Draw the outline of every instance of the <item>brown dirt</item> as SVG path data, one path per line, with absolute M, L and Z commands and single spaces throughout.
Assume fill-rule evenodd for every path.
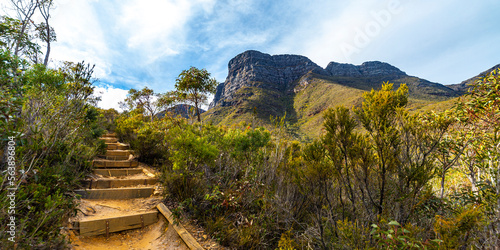
M 168 224 L 161 214 L 159 214 L 159 222 L 141 229 L 129 230 L 110 234 L 108 239 L 105 235 L 95 236 L 82 236 L 76 235 L 74 231 L 66 232 L 71 242 L 71 249 L 80 250 L 108 250 L 115 249 L 119 250 L 138 249 L 188 249 L 173 227 L 169 227 Z M 156 205 L 160 203 L 163 197 L 158 196 L 153 196 L 148 198 L 143 198 L 123 200 L 80 200 L 77 215 L 69 220 L 70 222 L 88 219 L 95 219 L 103 217 L 126 215 L 140 212 L 156 210 Z
M 147 226 L 141 229 L 129 230 L 110 234 L 108 238 L 104 235 L 94 236 L 80 236 L 71 229 L 64 232 L 68 237 L 71 243 L 70 249 L 81 250 L 103 250 L 166 249 L 176 249 L 185 250 L 189 249 L 174 229 L 159 212 L 159 221 L 152 225 Z M 162 202 L 163 187 L 159 183 L 155 185 L 155 191 L 153 197 L 145 198 L 122 200 L 87 200 L 83 199 L 79 201 L 78 210 L 77 215 L 69 220 L 70 225 L 75 221 L 125 215 L 148 211 L 156 210 L 156 205 Z M 223 249 L 201 229 L 188 221 L 181 221 L 185 227 L 205 249 Z M 138 179 L 159 177 L 159 171 L 143 163 L 139 163 L 138 167 L 144 169 L 143 173 L 135 175 L 120 177 L 105 177 L 95 174 L 88 176 L 93 179 Z M 133 159 L 132 154 L 129 159 Z
M 73 232 L 69 232 L 69 237 L 72 243 L 71 249 L 78 250 L 142 250 L 149 249 L 153 250 L 160 249 L 170 249 L 189 250 L 172 226 L 168 226 L 168 224 L 164 218 L 160 216 L 159 222 L 141 229 L 131 230 L 111 234 L 107 239 L 105 235 L 88 237 L 75 235 Z

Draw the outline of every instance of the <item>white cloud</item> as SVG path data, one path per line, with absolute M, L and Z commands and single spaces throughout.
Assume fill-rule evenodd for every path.
M 119 28 L 126 35 L 128 49 L 141 51 L 147 63 L 153 63 L 158 59 L 167 56 L 176 55 L 180 53 L 183 48 L 187 31 L 185 27 L 195 11 L 195 8 L 200 8 L 207 12 L 210 11 L 214 3 L 214 0 L 200 0 L 196 1 L 180 0 L 173 0 L 169 1 L 161 0 L 152 0 L 145 4 L 143 0 L 131 0 L 122 5 L 120 16 L 121 20 L 118 24 Z
M 99 86 L 94 88 L 94 92 L 95 96 L 100 96 L 101 100 L 98 104 L 99 107 L 104 109 L 108 109 L 113 108 L 119 111 L 122 111 L 119 106 L 118 103 L 124 100 L 127 96 L 128 90 L 121 89 L 113 87 L 109 85 L 105 85 L 103 86 Z
M 307 19 L 303 26 L 299 27 L 291 34 L 284 39 L 274 49 L 279 53 L 287 53 L 287 49 L 306 56 L 321 66 L 325 67 L 330 61 L 351 62 L 353 58 L 346 58 L 342 45 L 346 44 L 356 46 L 354 42 L 360 32 L 365 32 L 366 26 L 374 22 L 373 12 L 387 11 L 387 5 L 391 2 L 401 2 L 399 1 L 379 1 L 371 0 L 369 1 L 352 1 L 341 3 L 332 3 L 328 6 L 311 6 L 316 9 L 310 9 L 310 13 L 303 19 Z M 379 36 L 383 36 L 387 27 L 398 17 L 392 13 L 387 24 L 381 25 L 381 28 L 374 37 L 370 37 L 364 48 L 369 47 L 371 42 Z M 320 4 L 325 5 L 325 3 Z
M 52 12 L 52 16 L 51 23 L 56 31 L 57 37 L 57 42 L 52 43 L 51 58 L 53 60 L 70 61 L 77 62 L 85 60 L 87 63 L 96 64 L 95 74 L 99 78 L 105 78 L 110 72 L 111 65 L 109 59 L 111 55 L 107 43 L 105 39 L 102 25 L 99 21 L 99 18 L 89 1 L 83 1 L 64 0 L 56 2 L 56 7 Z
M 123 87 L 141 88 L 146 85 L 157 91 L 172 88 L 177 73 L 191 65 L 211 70 L 219 80 L 223 81 L 227 73 L 227 60 L 247 49 L 255 49 L 274 54 L 302 54 L 324 67 L 331 61 L 346 62 L 358 64 L 368 60 L 379 60 L 388 62 L 409 73 L 433 80 L 442 74 L 442 79 L 449 78 L 450 72 L 463 70 L 444 70 L 443 65 L 452 65 L 464 69 L 477 61 L 477 68 L 484 68 L 499 57 L 497 50 L 487 51 L 497 39 L 498 28 L 492 28 L 496 16 L 491 13 L 500 6 L 492 0 L 474 4 L 463 1 L 444 0 L 440 1 L 391 0 L 313 1 L 297 0 L 285 1 L 219 0 L 57 0 L 51 22 L 58 36 L 58 41 L 53 43 L 51 55 L 53 60 L 82 61 L 96 65 L 95 74 L 107 83 Z M 393 15 L 387 26 L 380 29 L 360 51 L 347 59 L 342 51 L 342 44 L 352 44 L 356 38 L 357 32 L 366 28 L 374 19 L 372 12 L 387 10 L 387 5 L 392 1 L 400 2 L 403 10 L 400 14 Z M 0 6 L 9 4 L 10 0 L 0 0 Z

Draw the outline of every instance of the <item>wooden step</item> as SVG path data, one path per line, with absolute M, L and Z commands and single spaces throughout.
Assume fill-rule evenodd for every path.
M 102 189 L 85 189 L 75 190 L 75 193 L 81 195 L 81 198 L 86 199 L 114 199 L 112 200 L 123 199 L 146 198 L 151 196 L 154 191 L 154 187 L 142 187 L 138 188 L 124 188 Z
M 107 150 L 106 154 L 99 157 L 101 157 L 108 160 L 128 160 L 130 155 L 130 150 Z
M 117 134 L 115 133 L 108 133 L 106 134 L 105 134 L 101 137 L 117 137 Z
M 107 150 L 127 150 L 131 147 L 127 144 L 119 143 L 106 143 L 107 146 Z
M 94 169 L 94 173 L 97 174 L 108 177 L 110 177 L 125 176 L 138 174 L 143 173 L 143 169 L 139 168 L 126 168 L 124 169 Z
M 102 189 L 111 188 L 128 187 L 142 185 L 153 185 L 157 183 L 158 179 L 154 178 L 145 178 L 141 179 L 108 179 L 90 180 L 86 180 L 82 181 L 82 185 L 87 188 L 90 189 Z
M 128 156 L 130 154 L 130 150 L 107 150 L 106 155 L 107 156 Z
M 93 162 L 93 166 L 96 168 L 127 168 L 127 167 L 131 168 L 139 166 L 137 161 L 120 160 L 118 161 L 110 160 L 94 160 Z
M 106 143 L 117 143 L 118 141 L 118 139 L 114 137 L 102 137 L 98 139 L 104 140 Z
M 78 228 L 81 236 L 92 236 L 112 233 L 127 230 L 140 228 L 156 223 L 158 220 L 158 211 L 151 211 L 149 212 L 140 213 L 136 214 L 114 217 L 102 218 L 94 219 L 90 218 L 79 221 L 73 224 L 74 227 Z
M 119 161 L 128 160 L 129 158 L 129 156 L 98 156 L 101 158 L 108 160 Z

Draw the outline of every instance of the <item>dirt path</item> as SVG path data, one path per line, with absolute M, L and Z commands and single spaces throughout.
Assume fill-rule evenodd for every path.
M 96 199 L 90 196 L 86 198 L 82 199 L 78 207 L 79 210 L 76 216 L 70 219 L 70 223 L 75 227 L 74 230 L 70 230 L 67 234 L 71 242 L 72 249 L 80 249 L 84 250 L 99 249 L 107 250 L 116 249 L 189 249 L 184 243 L 175 230 L 169 224 L 162 215 L 158 212 L 158 221 L 153 224 L 142 227 L 139 222 L 138 226 L 134 224 L 138 229 L 133 229 L 106 234 L 102 232 L 98 235 L 85 236 L 81 235 L 83 229 L 82 223 L 86 221 L 105 220 L 113 218 L 118 218 L 122 221 L 123 216 L 147 212 L 157 211 L 156 207 L 162 200 L 160 187 L 159 183 L 154 185 L 142 185 L 126 186 L 127 189 L 145 187 L 150 188 L 154 187 L 153 195 L 142 197 L 127 199 Z M 126 155 L 125 150 L 128 154 L 128 145 L 118 143 L 114 134 L 107 134 L 104 139 L 108 145 L 108 149 L 107 154 L 93 162 L 99 161 L 97 165 L 106 170 L 112 175 L 117 166 L 115 162 L 121 161 L 129 167 L 119 169 L 143 169 L 140 173 L 130 175 L 118 176 L 105 176 L 95 173 L 90 176 L 87 182 L 88 189 L 75 191 L 84 194 L 83 197 L 90 191 L 99 191 L 98 188 L 108 185 L 113 189 L 118 189 L 116 180 L 139 180 L 156 178 L 156 173 L 152 169 L 133 161 L 133 155 Z M 114 168 L 107 168 L 107 164 Z M 93 231 L 98 231 L 97 226 L 93 226 L 97 228 Z M 105 222 L 110 224 L 113 222 Z
M 173 227 L 167 227 L 168 224 L 165 219 L 161 218 L 159 222 L 141 229 L 122 231 L 124 232 L 112 233 L 107 239 L 105 235 L 95 236 L 77 236 L 73 233 L 69 236 L 72 243 L 72 249 L 85 250 L 136 250 L 149 249 L 153 250 L 158 249 L 175 249 L 186 250 L 188 249 L 182 241 Z

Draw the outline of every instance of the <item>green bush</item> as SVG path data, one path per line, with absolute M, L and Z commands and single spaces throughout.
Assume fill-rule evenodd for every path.
M 50 249 L 63 248 L 67 241 L 61 234 L 61 228 L 66 226 L 68 217 L 75 212 L 74 196 L 72 192 L 79 184 L 80 180 L 91 170 L 91 161 L 93 157 L 104 150 L 104 145 L 96 139 L 104 132 L 98 124 L 98 112 L 91 104 L 95 101 L 92 96 L 91 82 L 76 76 L 72 69 L 49 69 L 41 65 L 34 65 L 28 70 L 17 75 L 15 80 L 21 88 L 16 90 L 9 87 L 7 94 L 18 99 L 22 103 L 12 112 L 17 115 L 15 122 L 7 120 L 9 133 L 2 133 L 2 146 L 7 142 L 6 135 L 11 135 L 15 143 L 16 171 L 16 206 L 15 210 L 16 224 L 16 244 L 8 240 L 8 233 L 4 230 L 0 233 L 1 245 L 6 248 L 33 249 Z M 0 218 L 8 218 L 12 215 L 8 211 L 10 201 L 7 196 L 10 192 L 7 188 L 11 186 L 7 180 L 1 179 L 0 206 Z M 1 219 L 0 227 L 6 229 L 9 220 Z M 5 160 L 1 166 L 2 171 L 7 168 Z

